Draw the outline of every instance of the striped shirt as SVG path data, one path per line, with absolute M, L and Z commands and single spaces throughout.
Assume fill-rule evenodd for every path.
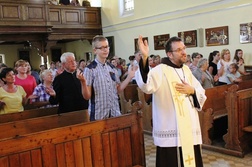
M 119 106 L 119 102 L 117 90 L 117 86 L 120 82 L 118 74 L 116 69 L 112 64 L 108 63 L 103 64 L 99 62 L 96 59 L 92 62 L 85 68 L 84 75 L 86 79 L 87 85 L 92 87 L 92 95 L 90 100 L 89 101 L 89 109 L 90 119 L 91 121 L 105 119 L 110 117 L 114 117 L 122 115 L 121 114 Z

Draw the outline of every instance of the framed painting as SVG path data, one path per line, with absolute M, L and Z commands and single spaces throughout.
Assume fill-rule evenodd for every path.
M 192 31 L 188 31 L 178 32 L 178 37 L 180 37 L 183 41 L 186 47 L 197 47 L 197 30 L 190 30 Z
M 19 49 L 18 51 L 19 59 L 20 59 L 30 62 L 30 51 L 25 49 Z
M 109 39 L 108 40 L 109 45 L 110 49 L 109 47 L 109 52 L 108 59 L 110 59 L 114 57 L 115 55 L 114 39 L 114 36 L 109 36 L 105 38 Z
M 5 63 L 5 55 L 4 54 L 0 54 L 0 63 Z
M 135 40 L 134 38 L 134 43 L 135 51 L 139 50 L 138 43 L 138 38 L 136 38 Z M 148 37 L 143 37 L 143 41 L 146 40 L 148 41 Z
M 205 33 L 206 43 L 207 46 L 214 46 L 223 45 L 227 45 L 229 44 L 228 27 L 229 26 L 225 26 L 221 27 L 218 27 L 205 29 Z
M 154 36 L 154 49 L 157 50 L 161 50 L 165 49 L 164 46 L 166 41 L 170 38 L 170 34 L 164 34 L 162 35 L 158 35 Z
M 248 23 L 246 23 L 240 24 L 240 43 L 252 43 L 252 22 Z
M 93 60 L 92 56 L 92 52 L 85 52 L 85 57 L 86 61 L 92 61 Z
M 52 48 L 51 51 L 51 59 L 53 62 L 57 62 L 60 61 L 61 54 L 62 54 L 61 48 Z

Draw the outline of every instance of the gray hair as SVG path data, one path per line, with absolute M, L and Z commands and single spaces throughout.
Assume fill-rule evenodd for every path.
M 201 58 L 198 62 L 197 67 L 200 68 L 208 61 L 206 58 Z
M 40 78 L 43 80 L 44 77 L 50 73 L 53 73 L 48 69 L 44 70 L 40 75 Z
M 62 54 L 60 58 L 60 59 L 62 63 L 66 63 L 66 59 L 67 57 L 71 57 L 71 56 L 75 58 L 74 53 L 70 52 L 66 52 Z

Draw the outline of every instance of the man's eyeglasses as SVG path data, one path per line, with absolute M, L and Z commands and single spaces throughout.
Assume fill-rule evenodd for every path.
M 100 47 L 95 47 L 95 49 L 98 49 L 103 51 L 110 48 L 109 46 L 102 46 Z
M 175 50 L 171 51 L 172 52 L 176 52 L 181 53 L 181 52 L 186 50 L 186 47 L 182 47 L 184 48 L 179 48 Z

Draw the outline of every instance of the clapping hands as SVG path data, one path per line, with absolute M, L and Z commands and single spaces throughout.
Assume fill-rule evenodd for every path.
M 135 75 L 136 70 L 137 72 L 138 66 L 139 65 L 132 64 L 130 69 L 128 71 L 128 76 L 131 80 Z
M 82 71 L 78 69 L 77 70 L 76 77 L 82 82 L 86 82 L 86 80 L 84 76 Z
M 51 96 L 56 96 L 56 93 L 53 88 L 47 87 L 46 88 L 46 92 Z

